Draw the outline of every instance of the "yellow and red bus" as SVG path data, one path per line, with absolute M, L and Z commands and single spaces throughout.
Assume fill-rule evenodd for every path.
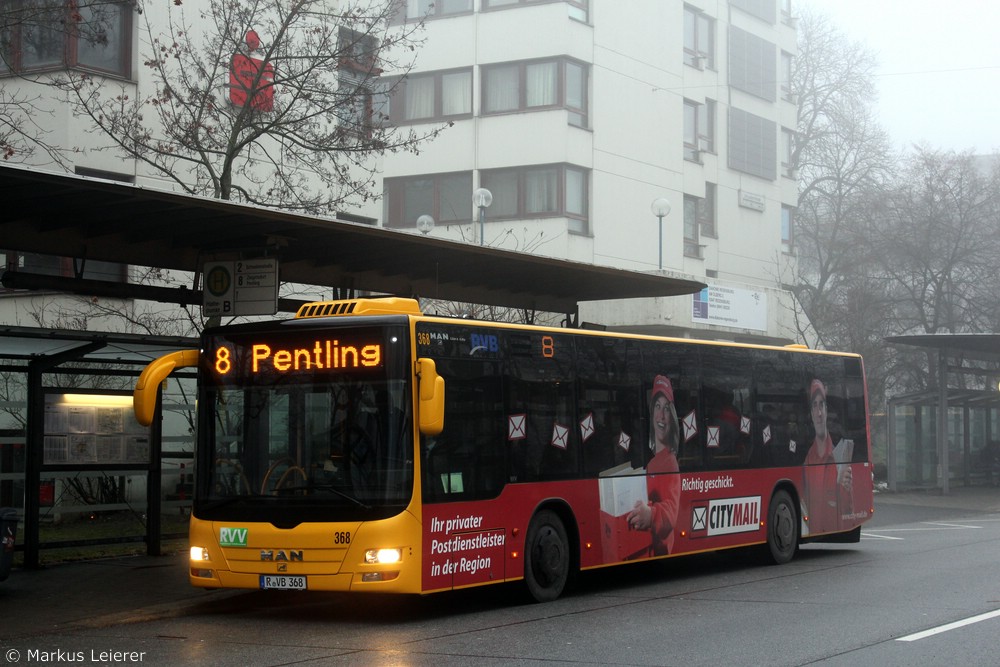
M 152 362 L 136 385 L 135 406 L 140 422 L 153 419 L 158 384 L 176 367 L 198 365 L 198 425 L 195 486 L 190 531 L 190 582 L 197 587 L 424 593 L 521 580 L 538 601 L 556 599 L 577 572 L 637 561 L 752 546 L 773 563 L 787 563 L 805 541 L 858 542 L 861 526 L 874 512 L 866 386 L 862 359 L 854 354 L 488 322 L 423 315 L 414 299 L 376 298 L 306 304 L 293 319 L 206 329 L 200 351 L 177 352 Z

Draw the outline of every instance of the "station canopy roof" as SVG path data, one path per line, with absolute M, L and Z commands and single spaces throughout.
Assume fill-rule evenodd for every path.
M 933 349 L 937 350 L 949 358 L 973 361 L 1000 362 L 1000 335 L 991 333 L 979 333 L 957 334 L 945 333 L 947 334 L 915 334 L 894 336 L 885 338 L 886 342 L 893 344 Z
M 69 361 L 93 364 L 145 365 L 168 351 L 183 349 L 198 349 L 199 339 L 188 337 L 95 332 L 83 330 L 63 330 L 32 327 L 0 325 L 0 368 L 4 368 L 4 361 L 25 363 L 46 357 L 56 357 Z
M 278 258 L 282 282 L 563 313 L 575 313 L 578 302 L 694 294 L 706 286 L 701 282 L 655 273 L 643 273 L 543 257 L 441 239 L 415 233 L 170 192 L 136 185 L 4 165 L 0 170 L 0 193 L 3 203 L 0 244 L 3 249 L 188 271 L 199 271 L 204 261 L 259 257 L 266 252 Z
M 991 333 L 974 333 L 960 334 L 942 333 L 938 334 L 915 334 L 887 337 L 883 339 L 890 344 L 935 350 L 945 362 L 947 372 L 962 375 L 982 376 L 990 380 L 986 389 L 975 389 L 948 387 L 945 394 L 950 405 L 984 406 L 998 406 L 998 393 L 993 387 L 999 371 L 990 369 L 1000 362 L 1000 335 Z M 933 388 L 894 397 L 893 402 L 905 404 L 937 404 L 941 399 L 941 388 Z

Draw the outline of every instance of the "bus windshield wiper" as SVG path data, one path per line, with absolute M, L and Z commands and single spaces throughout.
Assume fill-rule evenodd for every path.
M 306 484 L 308 485 L 284 486 L 275 490 L 275 494 L 284 494 L 304 490 L 318 490 L 329 491 L 338 496 L 349 501 L 366 510 L 371 510 L 372 506 L 349 494 L 340 490 L 331 484 Z

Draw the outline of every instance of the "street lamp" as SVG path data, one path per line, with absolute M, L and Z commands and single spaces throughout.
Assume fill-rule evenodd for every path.
M 670 201 L 663 197 L 659 197 L 654 199 L 651 205 L 651 212 L 658 218 L 659 226 L 659 270 L 663 270 L 663 218 L 668 215 L 671 209 Z
M 473 203 L 479 210 L 480 241 L 480 245 L 484 245 L 484 228 L 486 208 L 490 206 L 493 200 L 493 195 L 487 188 L 479 188 L 473 192 Z
M 418 217 L 416 221 L 416 227 L 424 236 L 430 233 L 434 227 L 435 223 L 433 217 L 427 214 L 423 214 Z

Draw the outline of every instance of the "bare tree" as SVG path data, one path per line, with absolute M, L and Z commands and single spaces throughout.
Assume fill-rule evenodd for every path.
M 140 60 L 150 83 L 134 92 L 131 86 L 72 70 L 60 83 L 70 93 L 77 112 L 83 114 L 123 153 L 172 181 L 184 192 L 318 214 L 333 212 L 348 202 L 356 204 L 379 196 L 374 189 L 379 156 L 387 152 L 412 151 L 443 128 L 436 126 L 423 133 L 386 124 L 386 103 L 400 77 L 385 85 L 382 70 L 404 75 L 410 70 L 422 23 L 391 24 L 397 0 L 211 0 L 190 10 L 179 0 L 175 0 L 162 17 L 164 3 L 143 14 L 145 33 Z
M 880 259 L 879 267 L 896 299 L 893 310 L 896 333 L 977 333 L 996 331 L 1000 309 L 1000 278 L 997 274 L 996 259 L 1000 250 L 1000 179 L 995 165 L 969 154 L 918 147 L 900 174 L 891 194 L 879 206 L 874 247 Z M 936 385 L 936 364 L 924 358 L 917 366 L 902 370 L 916 387 L 923 388 Z
M 38 121 L 41 116 L 52 116 L 51 111 L 45 108 L 41 101 L 41 96 L 27 94 L 22 91 L 0 88 L 0 156 L 7 163 L 20 163 L 30 160 L 39 154 L 43 154 L 57 164 L 65 164 L 65 149 L 51 143 L 46 137 L 48 133 Z
M 420 298 L 421 306 L 424 312 L 454 317 L 492 321 L 524 324 L 559 325 L 564 315 L 522 308 L 514 308 L 428 298 Z M 508 227 L 499 232 L 487 245 L 494 247 L 500 247 L 520 253 L 533 254 L 540 247 L 553 239 L 546 239 L 543 232 L 539 232 L 530 238 L 526 227 L 519 236 L 514 229 Z M 475 231 L 470 227 L 460 227 L 461 240 L 471 243 L 475 241 Z
M 850 42 L 826 17 L 806 10 L 798 22 L 799 50 L 793 64 L 792 90 L 798 102 L 798 124 L 792 148 L 792 166 L 797 169 L 800 180 L 800 196 L 795 221 L 795 247 L 799 257 L 799 273 L 794 290 L 809 320 L 802 335 L 823 345 L 842 347 L 857 340 L 857 323 L 849 321 L 850 311 L 858 308 L 857 299 L 878 305 L 878 284 L 871 285 L 865 269 L 870 265 L 865 238 L 867 209 L 883 187 L 891 170 L 892 158 L 887 136 L 874 120 L 873 105 L 875 98 L 873 75 L 876 63 L 872 54 L 860 44 Z M 853 306 L 847 295 L 856 294 Z M 876 289 L 869 293 L 865 285 Z
M 794 223 L 794 247 L 799 259 L 792 289 L 806 317 L 799 319 L 799 335 L 820 347 L 852 351 L 863 354 L 873 408 L 878 410 L 896 377 L 892 371 L 896 351 L 885 344 L 884 337 L 895 332 L 892 319 L 894 296 L 885 277 L 878 269 L 878 258 L 872 241 L 873 209 L 885 193 L 898 158 L 891 149 L 887 135 L 874 119 L 876 58 L 864 45 L 850 40 L 824 15 L 806 9 L 800 15 L 798 25 L 798 52 L 793 62 L 791 88 L 797 103 L 797 126 L 791 149 L 791 161 L 799 176 L 800 192 Z

